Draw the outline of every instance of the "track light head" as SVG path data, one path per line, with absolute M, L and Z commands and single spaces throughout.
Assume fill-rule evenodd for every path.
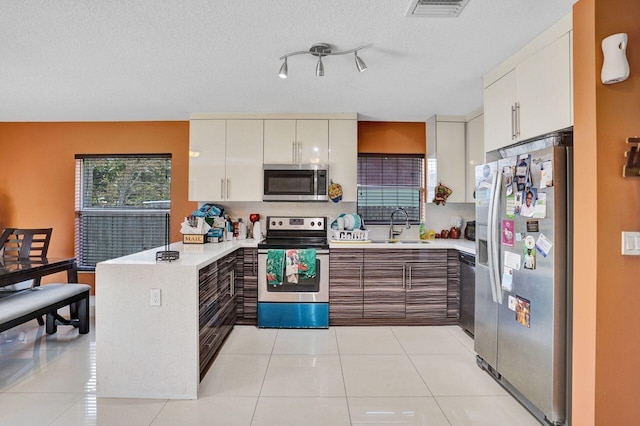
M 281 67 L 278 75 L 279 75 L 280 78 L 286 79 L 288 75 L 288 70 L 287 59 L 285 56 L 284 62 Z
M 361 72 L 365 71 L 367 68 L 367 67 L 363 60 L 358 56 L 357 51 L 354 52 L 355 57 L 355 61 L 358 71 Z
M 322 56 L 319 56 L 319 59 L 316 68 L 316 76 L 320 77 L 324 76 L 324 67 L 322 61 Z

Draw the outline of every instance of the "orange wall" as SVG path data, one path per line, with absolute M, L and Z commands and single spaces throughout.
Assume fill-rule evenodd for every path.
M 189 122 L 77 122 L 55 123 L 0 123 L 0 228 L 9 227 L 37 228 L 52 227 L 53 231 L 49 254 L 53 257 L 74 256 L 74 230 L 75 154 L 150 153 L 172 153 L 171 215 L 172 229 L 172 242 L 179 239 L 180 221 L 197 207 L 197 203 L 188 201 L 188 166 Z M 79 281 L 94 284 L 93 274 L 81 274 Z M 55 276 L 51 279 L 63 279 Z
M 408 154 L 426 154 L 426 124 L 423 122 L 370 122 L 362 121 L 358 123 L 358 153 L 367 153 Z
M 622 167 L 625 161 L 624 154 L 629 148 L 625 143 L 626 137 L 640 135 L 640 24 L 640 9 L 638 0 L 580 0 L 574 7 L 575 196 L 576 202 L 574 252 L 573 425 L 637 425 L 640 414 L 637 392 L 640 375 L 640 341 L 636 334 L 640 326 L 640 317 L 634 302 L 640 299 L 640 257 L 621 256 L 621 231 L 640 231 L 640 178 L 622 178 Z M 625 82 L 605 86 L 599 81 L 603 59 L 600 44 L 604 37 L 624 31 L 629 35 L 628 58 L 632 75 Z

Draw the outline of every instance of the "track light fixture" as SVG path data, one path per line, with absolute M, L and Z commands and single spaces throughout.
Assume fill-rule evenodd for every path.
M 279 58 L 280 60 L 284 60 L 279 72 L 279 78 L 287 78 L 288 74 L 287 57 L 304 54 L 310 54 L 319 58 L 316 67 L 316 76 L 324 76 L 324 65 L 322 61 L 323 57 L 334 55 L 341 55 L 354 53 L 356 66 L 359 72 L 363 72 L 367 67 L 363 60 L 358 56 L 357 52 L 366 46 L 361 46 L 356 48 L 344 51 L 332 51 L 331 46 L 326 43 L 318 43 L 313 45 L 308 51 L 298 51 L 287 54 Z

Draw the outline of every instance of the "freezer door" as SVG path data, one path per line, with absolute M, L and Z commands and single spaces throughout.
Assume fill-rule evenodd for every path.
M 501 243 L 501 256 L 503 260 L 506 251 L 521 257 L 520 270 L 513 269 L 512 290 L 507 292 L 502 285 L 504 303 L 499 306 L 497 371 L 553 422 L 562 422 L 565 417 L 565 405 L 566 298 L 567 262 L 566 249 L 567 231 L 566 148 L 556 147 L 531 153 L 531 166 L 532 186 L 537 189 L 539 199 L 541 194 L 546 194 L 546 213 L 544 218 L 529 218 L 518 215 L 511 217 L 506 216 L 506 198 L 501 199 L 501 219 L 514 220 L 514 232 L 533 237 L 537 241 L 542 235 L 554 243 L 546 257 L 534 247 L 535 260 L 534 264 L 526 262 L 527 248 L 524 239 L 515 238 L 513 247 Z M 553 186 L 540 188 L 541 167 L 548 167 L 553 164 Z M 528 316 L 524 308 L 519 322 L 513 308 L 514 304 L 528 309 Z
M 497 170 L 497 163 L 490 163 L 476 167 L 476 256 L 475 299 L 474 351 L 494 368 L 497 364 L 497 336 L 498 314 L 495 292 L 492 288 L 491 281 L 489 255 L 489 221 L 490 209 Z

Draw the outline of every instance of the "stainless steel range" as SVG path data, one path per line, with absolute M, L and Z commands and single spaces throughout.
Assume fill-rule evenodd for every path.
M 258 245 L 258 327 L 283 328 L 328 328 L 329 322 L 329 247 L 327 239 L 327 217 L 267 217 L 266 240 Z

